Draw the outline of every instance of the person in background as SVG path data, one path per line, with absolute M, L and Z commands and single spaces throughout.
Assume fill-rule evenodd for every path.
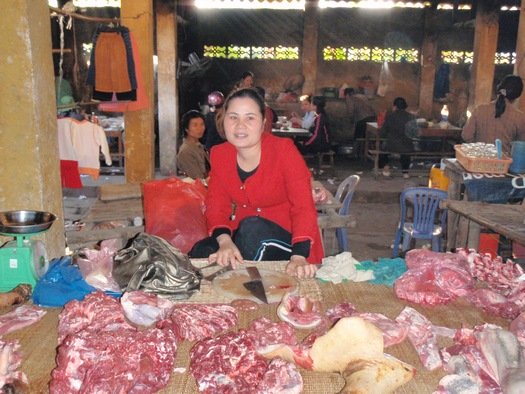
M 312 100 L 312 106 L 315 112 L 314 123 L 309 129 L 311 136 L 301 144 L 298 146 L 302 154 L 324 152 L 330 150 L 331 146 L 331 142 L 328 117 L 325 111 L 326 99 L 322 96 L 314 96 Z
M 245 71 L 242 75 L 240 80 L 239 80 L 235 86 L 235 89 L 249 88 L 253 88 L 254 86 L 254 73 L 250 71 Z
M 262 87 L 258 86 L 254 88 L 261 97 L 265 103 L 265 118 L 264 131 L 267 132 L 271 132 L 273 123 L 276 123 L 278 119 L 276 112 L 269 106 L 267 104 L 265 100 L 265 89 Z
M 355 151 L 358 156 L 361 154 L 361 148 L 362 144 L 357 142 L 356 139 L 365 137 L 366 131 L 366 122 L 374 122 L 377 120 L 376 113 L 374 109 L 365 95 L 358 93 L 352 88 L 345 88 L 344 93 L 347 110 L 349 117 L 350 124 L 354 125 L 354 145 Z
M 313 277 L 324 254 L 317 219 L 317 214 L 311 191 L 311 175 L 304 160 L 290 139 L 277 137 L 264 131 L 265 103 L 255 89 L 241 89 L 231 93 L 226 99 L 223 109 L 224 113 L 223 128 L 228 142 L 215 146 L 211 153 L 211 170 L 206 205 L 206 217 L 210 236 L 196 243 L 188 255 L 192 257 L 207 257 L 210 263 L 215 262 L 222 266 L 231 265 L 235 270 L 246 261 L 289 260 L 286 269 L 287 274 L 300 277 Z
M 199 112 L 195 110 L 190 110 L 184 114 L 181 121 L 181 125 L 185 136 L 183 143 L 180 148 L 177 157 L 177 167 L 182 174 L 194 179 L 207 179 L 210 168 L 210 163 L 208 154 L 199 140 L 204 135 L 205 127 L 205 120 L 203 115 Z
M 304 95 L 300 97 L 301 109 L 304 113 L 304 115 L 301 119 L 297 113 L 292 112 L 291 120 L 292 124 L 300 124 L 302 129 L 310 129 L 314 122 L 315 116 L 315 109 L 312 105 L 312 95 Z
M 220 135 L 217 129 L 216 119 L 218 110 L 221 108 L 224 102 L 224 95 L 219 91 L 214 91 L 209 94 L 207 99 L 210 110 L 205 117 L 205 146 L 207 151 L 210 152 L 212 147 L 223 142 L 224 142 L 224 138 Z
M 473 110 L 472 115 L 467 121 L 462 131 L 462 137 L 465 142 L 481 142 L 494 144 L 496 139 L 501 139 L 503 152 L 510 156 L 511 148 L 511 142 L 518 140 L 525 140 L 525 114 L 512 105 L 515 100 L 520 97 L 523 90 L 523 83 L 520 77 L 515 75 L 506 75 L 497 87 L 497 96 L 496 100 L 486 104 L 479 105 Z
M 406 100 L 402 97 L 396 97 L 393 102 L 392 112 L 386 115 L 385 121 L 380 131 L 382 137 L 386 138 L 384 150 L 391 152 L 401 153 L 400 159 L 403 176 L 405 178 L 409 178 L 409 170 L 411 162 L 411 156 L 402 153 L 412 152 L 414 149 L 412 140 L 407 136 L 405 132 L 407 125 L 410 121 L 415 121 L 415 116 L 406 111 L 408 106 Z M 389 164 L 389 154 L 381 154 L 379 157 L 379 168 L 383 169 L 382 174 L 387 177 L 391 175 Z

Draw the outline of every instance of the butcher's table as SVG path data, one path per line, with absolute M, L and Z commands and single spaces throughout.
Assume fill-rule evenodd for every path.
M 55 366 L 58 315 L 61 309 L 48 309 L 47 313 L 40 322 L 5 336 L 5 339 L 19 339 L 23 356 L 22 371 L 26 373 L 30 386 L 29 393 L 47 393 L 51 372 Z M 382 285 L 348 282 L 337 285 L 329 283 L 323 283 L 313 279 L 300 281 L 300 292 L 321 299 L 325 309 L 342 302 L 350 302 L 356 306 L 359 312 L 378 312 L 394 319 L 407 304 L 396 298 L 391 288 Z M 456 301 L 446 306 L 426 307 L 411 305 L 437 325 L 458 328 L 464 325 L 470 327 L 488 322 L 508 328 L 508 321 L 487 315 L 461 301 Z M 426 371 L 411 344 L 407 338 L 403 343 L 386 348 L 385 352 L 413 365 L 418 370 L 414 379 L 396 391 L 396 393 L 416 393 L 420 394 L 431 393 L 435 390 L 441 377 L 445 375 L 444 370 Z M 193 343 L 185 341 L 178 345 L 175 368 L 186 368 L 184 373 L 174 372 L 168 384 L 160 393 L 198 393 L 194 378 L 188 373 L 189 361 L 188 353 Z M 304 393 L 319 394 L 340 392 L 345 382 L 339 374 L 313 372 L 300 369 L 304 382 Z M 239 312 L 239 328 L 245 327 L 255 318 L 265 317 L 278 322 L 276 311 L 277 304 L 261 306 L 257 311 Z M 195 302 L 220 302 L 208 283 L 203 281 L 203 294 L 199 294 Z M 282 272 L 285 262 L 261 262 L 257 266 Z M 298 331 L 299 340 L 308 335 L 309 330 Z M 448 339 L 440 338 L 440 347 L 449 344 Z

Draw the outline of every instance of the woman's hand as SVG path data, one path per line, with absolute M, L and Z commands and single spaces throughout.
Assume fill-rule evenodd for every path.
M 308 263 L 305 257 L 297 255 L 292 255 L 290 261 L 286 267 L 286 273 L 290 275 L 290 276 L 294 276 L 298 278 L 313 278 L 317 270 L 317 265 Z
M 210 255 L 208 259 L 210 263 L 216 263 L 220 265 L 225 267 L 231 265 L 233 269 L 235 269 L 244 262 L 241 254 L 239 250 L 231 238 L 228 234 L 222 234 L 216 238 L 219 245 L 219 248 L 217 252 Z

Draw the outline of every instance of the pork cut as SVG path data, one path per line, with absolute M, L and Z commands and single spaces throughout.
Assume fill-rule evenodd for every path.
M 28 382 L 26 375 L 21 371 L 19 369 L 22 362 L 22 355 L 20 351 L 20 345 L 18 340 L 4 340 L 0 337 L 0 393 L 3 393 L 5 388 L 13 387 L 19 384 L 27 384 Z
M 373 324 L 382 331 L 384 343 L 384 348 L 403 342 L 408 335 L 409 327 L 406 325 L 393 320 L 379 313 L 372 313 L 356 313 L 351 316 L 360 317 L 369 322 Z
M 297 344 L 297 340 L 294 328 L 289 323 L 283 322 L 276 323 L 266 318 L 262 317 L 253 321 L 247 329 L 247 334 L 252 336 L 256 348 L 260 353 L 264 353 L 266 348 L 276 345 L 282 344 L 293 345 Z
M 127 319 L 138 326 L 150 326 L 167 316 L 170 312 L 174 305 L 170 300 L 159 297 L 155 294 L 146 292 L 141 290 L 137 290 L 124 293 L 120 300 L 124 312 Z
M 84 330 L 67 336 L 59 347 L 56 360 L 57 366 L 52 373 L 52 379 L 49 386 L 51 394 L 90 393 L 151 393 L 159 390 L 167 384 L 172 373 L 176 351 L 176 340 L 170 330 L 150 329 L 138 331 L 133 329 L 119 329 L 114 331 L 102 330 Z
M 157 323 L 157 327 L 163 329 L 170 328 L 179 340 L 186 340 L 193 341 L 202 339 L 212 337 L 237 325 L 238 317 L 236 309 L 230 305 L 226 304 L 176 304 L 171 310 L 169 316 L 165 319 Z
M 26 304 L 18 307 L 12 311 L 0 316 L 0 336 L 4 335 L 31 325 L 41 320 L 46 313 L 46 311 L 33 305 Z
M 273 394 L 277 393 L 282 394 L 299 394 L 303 392 L 303 381 L 302 376 L 295 365 L 279 358 L 275 358 L 270 363 L 267 370 L 264 375 L 262 380 L 257 387 L 256 394 Z
M 321 306 L 319 301 L 312 300 L 309 297 L 296 295 L 297 294 L 286 293 L 278 307 L 277 314 L 281 320 L 289 323 L 295 327 L 301 329 L 310 329 L 319 326 L 324 318 L 325 318 L 321 312 Z

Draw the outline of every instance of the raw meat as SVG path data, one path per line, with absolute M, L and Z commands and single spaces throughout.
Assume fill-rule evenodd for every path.
M 409 327 L 404 324 L 401 324 L 381 314 L 377 313 L 357 313 L 352 315 L 353 316 L 360 317 L 369 322 L 373 324 L 382 331 L 384 343 L 384 348 L 403 342 L 407 336 L 409 329 Z
M 10 291 L 8 292 L 0 293 L 0 307 L 7 307 L 13 305 L 22 303 L 28 300 L 31 294 L 32 290 L 31 285 L 27 284 L 20 284 Z
M 258 352 L 262 354 L 266 353 L 268 349 L 270 349 L 275 345 L 283 345 L 281 344 L 293 345 L 297 344 L 297 340 L 294 328 L 289 324 L 285 322 L 281 322 L 277 323 L 273 322 L 268 319 L 263 317 L 253 321 L 247 329 L 247 334 L 251 335 Z
M 120 301 L 126 317 L 130 321 L 135 324 L 141 326 L 150 326 L 167 316 L 170 312 L 174 305 L 171 301 L 157 296 L 157 295 L 139 290 L 137 291 L 125 292 Z
M 14 386 L 18 384 L 26 384 L 28 383 L 26 375 L 22 372 L 18 370 L 20 368 L 22 361 L 22 356 L 19 350 L 20 346 L 19 342 L 17 340 L 5 341 L 0 338 L 0 393 L 3 392 L 3 388 L 6 386 Z
M 169 317 L 157 323 L 157 327 L 162 329 L 169 328 L 173 331 L 178 339 L 193 341 L 202 339 L 212 337 L 235 326 L 238 320 L 237 312 L 232 306 L 225 304 L 176 304 L 172 309 Z
M 235 308 L 239 311 L 250 311 L 258 309 L 259 305 L 257 302 L 247 299 L 235 299 L 229 304 Z
M 79 251 L 78 256 L 75 262 L 78 264 L 81 274 L 86 282 L 97 289 L 104 291 L 108 290 L 120 293 L 121 289 L 117 282 L 112 278 L 113 261 L 113 257 L 119 249 L 121 240 L 117 239 L 109 239 L 101 242 L 100 249 L 92 249 L 84 248 Z
M 88 329 L 94 331 L 111 331 L 119 329 L 135 329 L 132 325 L 128 323 L 121 306 L 118 300 L 99 291 L 87 295 L 83 301 L 73 300 L 66 304 L 59 316 L 58 334 L 58 342 L 60 345 L 66 336 L 72 334 Z
M 254 392 L 261 381 L 267 369 L 267 362 L 265 358 L 257 353 L 253 336 L 242 330 L 237 333 L 233 332 L 227 333 L 217 337 L 205 339 L 196 343 L 190 351 L 190 371 L 196 380 L 200 392 L 207 393 L 243 393 L 250 394 Z
M 450 253 L 441 253 L 424 250 L 410 250 L 405 257 L 409 270 L 396 280 L 394 287 L 395 294 L 398 298 L 419 304 L 430 305 L 446 304 L 460 296 L 464 296 L 470 292 L 474 284 L 474 280 L 470 274 L 468 263 L 466 258 L 462 255 Z
M 50 385 L 50 393 L 141 393 L 158 391 L 167 384 L 173 369 L 176 350 L 176 341 L 172 333 L 168 330 L 151 329 L 139 331 L 128 329 L 119 329 L 114 331 L 90 330 L 85 330 L 67 336 L 59 347 L 57 357 L 57 367 L 53 370 Z
M 525 348 L 525 312 L 524 312 L 514 319 L 510 324 L 509 330 L 516 335 L 517 338 L 522 348 Z
M 290 363 L 279 358 L 276 358 L 271 361 L 269 366 L 257 388 L 256 394 L 273 394 L 277 393 L 282 394 L 300 394 L 303 390 L 303 380 L 301 375 L 294 364 Z
M 409 339 L 418 354 L 421 362 L 426 369 L 433 370 L 442 366 L 442 361 L 440 356 L 437 342 L 437 338 L 433 330 L 431 322 L 424 316 L 411 307 L 405 307 L 395 320 L 398 322 L 409 327 L 408 336 Z
M 41 320 L 46 313 L 47 312 L 42 309 L 32 305 L 23 305 L 18 307 L 12 311 L 0 316 L 0 336 L 5 335 L 14 331 L 20 329 L 27 327 Z
M 493 290 L 485 288 L 486 289 L 477 289 L 466 297 L 467 300 L 475 306 L 487 313 L 509 319 L 514 319 L 520 314 L 521 310 L 519 306 L 501 294 Z
M 331 322 L 334 323 L 338 320 L 343 317 L 349 317 L 357 311 L 356 307 L 352 303 L 346 302 L 348 303 L 342 303 L 338 304 L 331 308 L 326 311 L 326 315 Z
M 286 293 L 278 307 L 277 314 L 281 320 L 289 323 L 295 327 L 301 329 L 309 329 L 314 328 L 320 325 L 324 317 L 320 314 L 321 306 L 319 301 L 315 301 L 307 297 Z

